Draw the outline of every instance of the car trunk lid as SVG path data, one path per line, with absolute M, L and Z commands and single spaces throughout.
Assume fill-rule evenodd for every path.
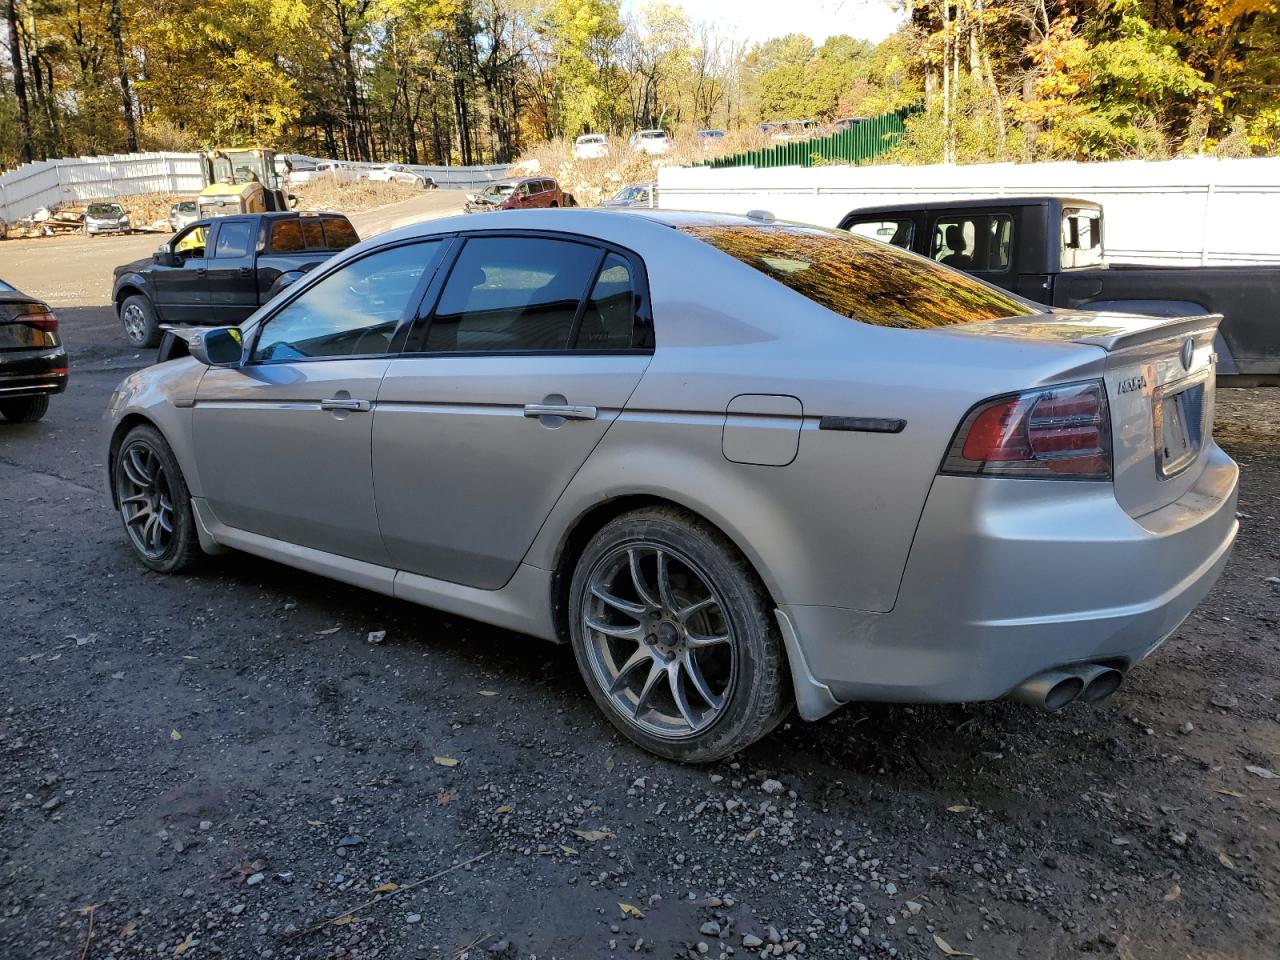
M 1075 343 L 1098 347 L 1106 352 L 1103 370 L 1112 425 L 1115 498 L 1130 515 L 1137 518 L 1177 500 L 1192 486 L 1202 467 L 1211 437 L 1215 390 L 1213 339 L 1222 315 L 1213 314 L 1168 318 L 1134 315 L 1053 313 L 1031 318 L 1019 317 L 951 327 L 949 332 Z

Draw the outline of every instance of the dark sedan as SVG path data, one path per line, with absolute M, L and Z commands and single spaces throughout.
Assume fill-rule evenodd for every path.
M 58 323 L 47 304 L 20 292 L 0 279 L 0 417 L 11 422 L 32 422 L 40 419 L 47 412 L 49 395 L 65 391 L 68 376 L 68 361 L 58 333 Z

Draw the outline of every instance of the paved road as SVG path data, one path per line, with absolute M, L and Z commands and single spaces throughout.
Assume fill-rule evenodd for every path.
M 73 384 L 38 425 L 0 425 L 0 958 L 133 958 L 548 958 L 675 957 L 942 958 L 946 946 L 985 958 L 1273 958 L 1280 938 L 1280 809 L 1274 784 L 1244 768 L 1280 769 L 1280 591 L 1265 578 L 1280 575 L 1280 391 L 1224 391 L 1218 427 L 1244 469 L 1242 537 L 1221 584 L 1187 623 L 1109 702 L 1048 717 L 1009 703 L 940 708 L 855 705 L 816 725 L 791 722 L 732 762 L 692 769 L 658 761 L 624 744 L 596 712 L 567 650 L 357 590 L 239 554 L 223 557 L 192 577 L 158 577 L 134 562 L 101 486 L 100 413 L 123 372 L 146 361 L 126 349 L 104 304 L 101 266 L 155 243 L 137 238 L 0 243 L 0 275 L 54 301 L 73 347 Z M 373 898 L 390 883 L 405 886 L 343 924 L 298 934 Z

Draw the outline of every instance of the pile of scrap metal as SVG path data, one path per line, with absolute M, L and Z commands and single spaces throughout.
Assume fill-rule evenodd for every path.
M 28 217 L 20 218 L 14 222 L 10 236 L 19 237 L 50 236 L 58 233 L 83 232 L 85 211 L 82 207 L 64 209 L 41 207 Z

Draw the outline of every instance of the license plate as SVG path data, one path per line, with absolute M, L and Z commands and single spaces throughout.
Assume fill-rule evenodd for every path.
M 1205 383 L 1201 381 L 1192 385 L 1180 388 L 1175 387 L 1176 392 L 1157 395 L 1154 420 L 1156 427 L 1155 445 L 1158 469 L 1163 477 L 1171 477 L 1190 465 L 1198 456 L 1203 440 L 1205 412 Z

